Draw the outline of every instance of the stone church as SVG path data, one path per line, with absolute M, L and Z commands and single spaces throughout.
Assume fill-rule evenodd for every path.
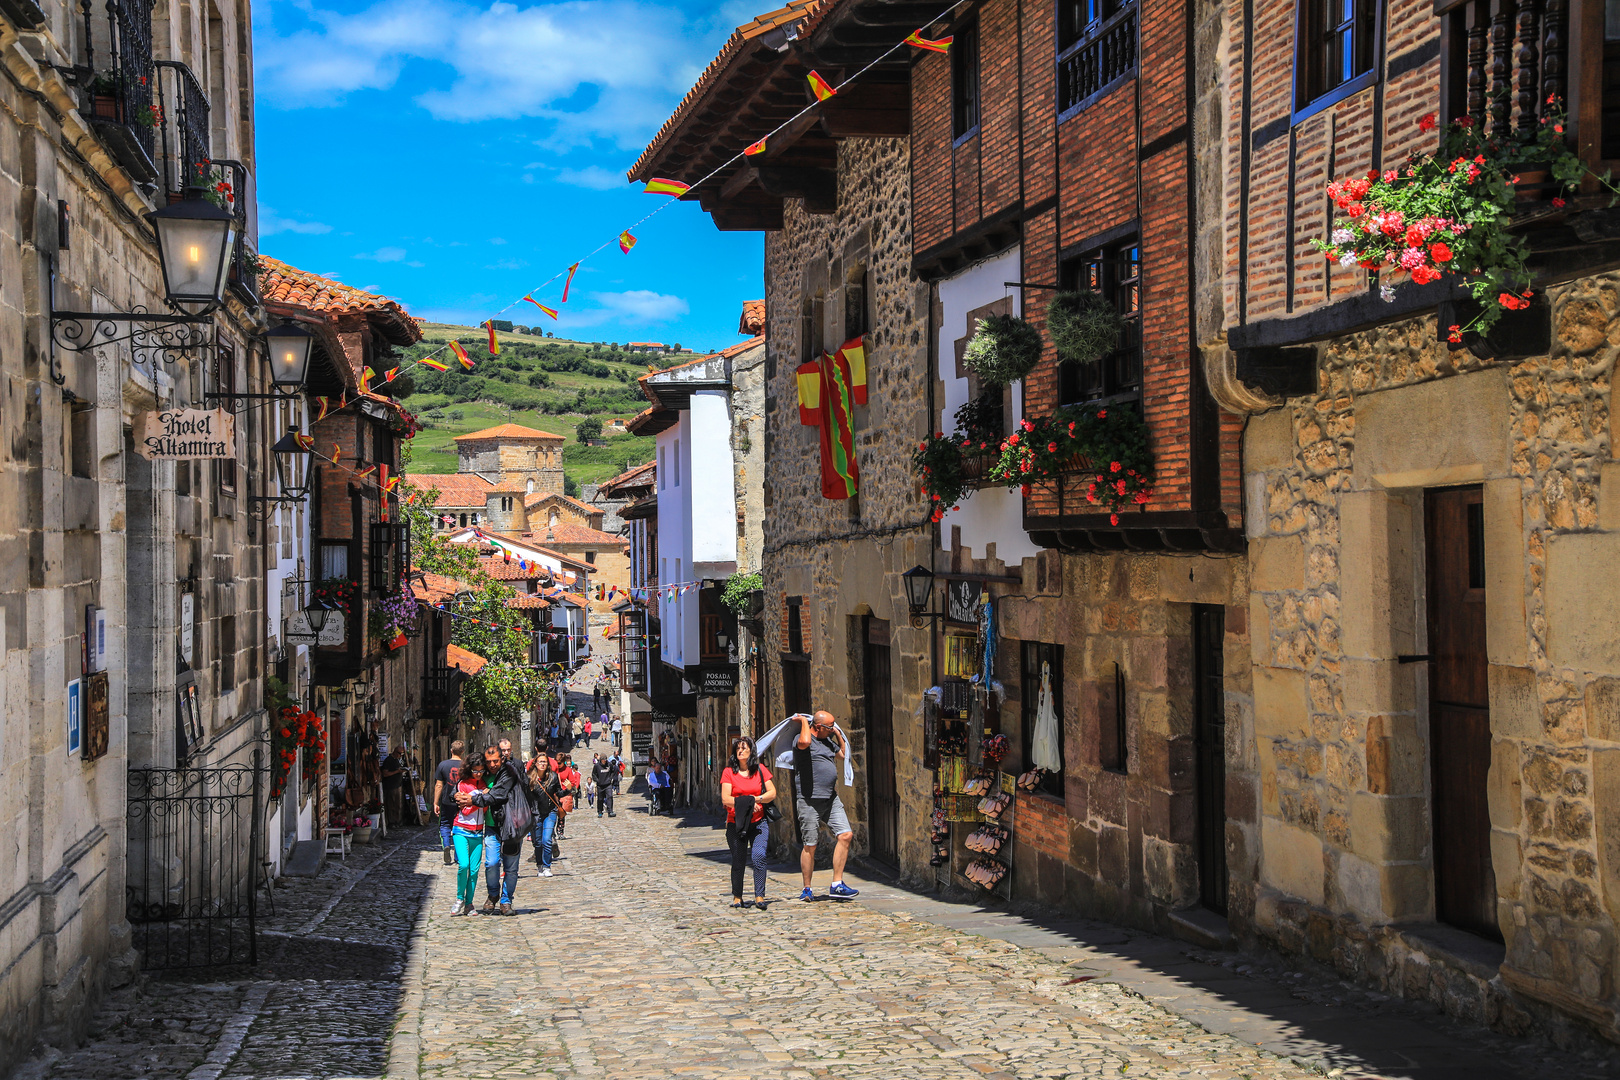
M 508 423 L 456 437 L 458 473 L 447 475 L 414 475 L 407 480 L 419 488 L 437 490 L 441 529 L 490 523 L 500 507 L 511 507 L 516 500 L 531 496 L 563 493 L 564 480 L 562 456 L 564 437 L 524 426 Z

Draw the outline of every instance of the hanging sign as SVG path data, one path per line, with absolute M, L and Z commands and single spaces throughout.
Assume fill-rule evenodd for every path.
M 961 623 L 976 624 L 979 618 L 981 587 L 978 583 L 965 580 L 949 580 L 946 582 L 947 616 L 948 620 Z
M 703 666 L 699 676 L 697 690 L 698 695 L 702 697 L 729 697 L 736 693 L 738 678 L 737 667 L 730 665 Z
M 194 611 L 194 594 L 184 592 L 181 596 L 180 627 L 180 652 L 182 658 L 188 666 L 192 663 L 193 653 Z
M 97 671 L 84 678 L 82 729 L 82 758 L 86 761 L 98 759 L 107 753 L 110 734 L 109 689 L 109 672 Z
M 235 457 L 235 417 L 227 410 L 178 409 L 149 412 L 141 415 L 137 437 L 137 451 L 148 460 L 231 459 Z
M 318 637 L 315 637 L 309 625 L 307 617 L 302 609 L 295 609 L 288 617 L 288 633 L 289 641 L 309 645 L 313 636 L 313 644 L 320 646 L 341 646 L 345 640 L 345 624 L 344 613 L 337 611 L 330 611 Z
M 75 679 L 67 684 L 66 710 L 67 714 L 67 750 L 70 756 L 80 752 L 81 746 L 81 729 L 82 709 L 81 680 Z

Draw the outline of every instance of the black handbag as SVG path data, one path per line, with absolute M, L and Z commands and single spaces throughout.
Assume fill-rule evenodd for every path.
M 781 821 L 783 814 L 777 802 L 774 798 L 771 802 L 762 804 L 763 820 L 770 822 Z M 761 798 L 763 798 L 764 790 L 764 782 L 762 782 Z M 755 766 L 761 770 L 764 766 Z

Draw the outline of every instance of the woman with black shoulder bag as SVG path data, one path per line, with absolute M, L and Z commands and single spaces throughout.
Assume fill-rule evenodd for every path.
M 735 739 L 730 762 L 721 777 L 721 799 L 727 810 L 727 838 L 731 853 L 732 908 L 744 908 L 743 885 L 745 864 L 753 866 L 755 905 L 763 911 L 766 907 L 766 849 L 770 822 L 780 818 L 780 810 L 774 804 L 778 793 L 771 772 L 758 760 L 755 742 L 745 735 Z
M 561 784 L 548 755 L 542 747 L 536 747 L 528 765 L 528 777 L 534 809 L 534 823 L 531 835 L 535 851 L 535 860 L 540 866 L 538 877 L 553 877 L 551 869 L 554 853 L 554 839 L 561 803 Z

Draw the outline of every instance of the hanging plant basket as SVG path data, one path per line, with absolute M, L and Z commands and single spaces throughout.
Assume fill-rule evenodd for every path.
M 1021 379 L 1031 371 L 1039 361 L 1042 348 L 1040 332 L 1022 319 L 1007 315 L 993 315 L 980 319 L 974 336 L 965 347 L 964 361 L 986 386 L 1002 386 Z
M 1048 332 L 1061 361 L 1091 364 L 1117 348 L 1124 329 L 1124 322 L 1115 306 L 1099 294 L 1089 290 L 1058 293 L 1048 305 L 1046 311 Z

